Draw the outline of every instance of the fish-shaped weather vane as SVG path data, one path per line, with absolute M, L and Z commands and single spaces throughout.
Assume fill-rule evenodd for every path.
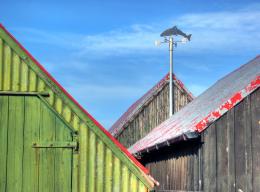
M 192 34 L 190 34 L 188 35 L 183 32 L 176 27 L 178 26 L 174 26 L 174 27 L 168 29 L 163 32 L 162 32 L 160 36 L 163 37 L 171 36 L 176 35 L 174 36 L 180 35 L 184 37 L 190 41 Z

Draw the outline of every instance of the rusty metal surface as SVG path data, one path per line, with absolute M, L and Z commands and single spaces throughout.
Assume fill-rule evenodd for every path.
M 177 113 L 154 129 L 145 137 L 137 142 L 132 146 L 129 149 L 131 153 L 136 153 L 141 152 L 158 145 L 167 144 L 167 142 L 188 132 L 201 132 L 207 128 L 210 124 L 220 117 L 237 104 L 244 98 L 260 86 L 260 55 L 254 59 L 226 76 L 218 81 L 211 87 Z

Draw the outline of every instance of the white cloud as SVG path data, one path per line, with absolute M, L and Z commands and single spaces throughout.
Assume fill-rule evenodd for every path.
M 85 55 L 97 54 L 101 56 L 123 54 L 152 51 L 152 49 L 156 53 L 165 48 L 158 48 L 154 46 L 154 40 L 158 39 L 162 30 L 174 23 L 184 30 L 193 34 L 191 43 L 184 45 L 178 47 L 179 51 L 192 52 L 219 51 L 223 51 L 232 53 L 236 52 L 240 52 L 246 49 L 260 49 L 259 41 L 260 39 L 260 24 L 259 20 L 260 16 L 260 4 L 253 4 L 255 5 L 250 5 L 246 8 L 235 11 L 226 11 L 202 13 L 185 14 L 173 19 L 168 19 L 172 22 L 167 23 L 153 24 L 141 25 L 143 24 L 136 24 L 122 29 L 118 29 L 94 35 L 82 34 L 60 33 L 52 33 L 34 29 L 22 28 L 24 29 L 16 29 L 16 31 L 22 31 L 28 34 L 25 38 L 36 43 L 41 43 L 54 44 L 58 46 L 63 46 L 67 48 L 76 49 L 75 54 L 80 56 Z
M 101 51 L 105 54 L 117 54 L 128 53 L 129 51 L 136 52 L 153 50 L 157 52 L 161 50 L 153 45 L 153 41 L 159 38 L 161 31 L 174 23 L 179 26 L 183 30 L 193 34 L 191 42 L 186 45 L 182 45 L 177 48 L 181 51 L 190 52 L 221 51 L 229 52 L 231 53 L 244 51 L 246 49 L 260 49 L 260 46 L 258 42 L 260 39 L 260 24 L 259 20 L 260 16 L 260 6 L 251 6 L 250 9 L 243 9 L 235 11 L 227 11 L 204 13 L 185 14 L 179 17 L 170 20 L 175 22 L 146 25 L 135 25 L 131 26 L 127 29 L 117 29 L 108 33 L 85 37 L 83 41 L 83 50 L 90 51 Z
M 84 37 L 81 42 L 81 50 L 80 54 L 83 55 L 90 52 L 99 53 L 103 55 L 111 55 L 126 54 L 134 52 L 147 51 L 155 50 L 154 41 L 158 36 L 158 32 L 155 31 L 153 26 L 141 25 L 134 25 L 126 29 L 118 29 L 102 34 L 93 35 Z
M 185 30 L 193 32 L 193 38 L 190 46 L 187 46 L 186 51 L 208 51 L 206 50 L 215 51 L 223 51 L 232 53 L 236 52 L 240 52 L 246 49 L 252 50 L 258 49 L 260 52 L 260 46 L 258 42 L 260 40 L 260 36 L 259 32 L 260 28 L 260 24 L 259 20 L 260 16 L 260 7 L 256 6 L 255 8 L 248 9 L 244 9 L 232 12 L 216 12 L 208 13 L 190 14 L 184 15 L 176 20 L 176 22 L 181 24 Z

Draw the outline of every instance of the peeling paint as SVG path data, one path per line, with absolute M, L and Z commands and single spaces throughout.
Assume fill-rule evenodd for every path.
M 228 101 L 223 104 L 217 109 L 209 114 L 207 117 L 202 120 L 195 126 L 195 130 L 202 132 L 207 126 L 207 125 L 211 123 L 220 117 L 229 110 L 231 109 L 237 104 L 241 101 L 254 90 L 258 87 L 260 86 L 260 76 L 258 76 L 253 80 L 251 81 L 249 85 L 242 90 L 234 94 Z
M 153 129 L 149 134 L 129 148 L 129 151 L 134 154 L 152 148 L 157 145 L 161 145 L 166 142 L 174 139 L 186 132 L 201 132 L 207 128 L 211 124 L 240 102 L 247 96 L 260 87 L 260 57 L 257 57 L 229 74 L 220 80 L 198 97 L 191 102 L 178 112 L 172 116 L 172 117 Z

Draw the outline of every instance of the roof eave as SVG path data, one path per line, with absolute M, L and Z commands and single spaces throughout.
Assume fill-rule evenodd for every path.
M 195 140 L 199 138 L 200 138 L 200 133 L 196 131 L 193 132 L 189 131 L 188 131 L 174 138 L 170 139 L 166 141 L 155 145 L 150 147 L 148 147 L 139 151 L 131 153 L 138 158 L 139 158 L 143 155 L 147 153 L 153 152 L 153 151 L 161 149 L 161 148 L 171 146 L 173 144 L 180 143 L 178 142 L 185 141 Z

